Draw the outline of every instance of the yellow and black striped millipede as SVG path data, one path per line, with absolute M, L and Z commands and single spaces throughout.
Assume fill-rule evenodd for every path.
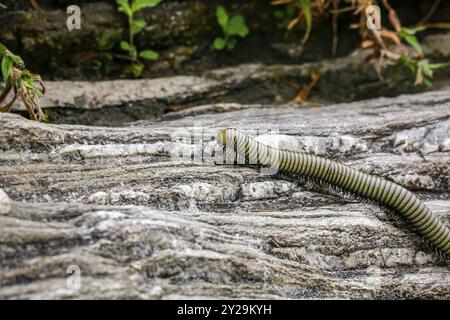
M 257 163 L 264 166 L 276 167 L 279 173 L 292 174 L 306 177 L 332 185 L 360 197 L 377 202 L 403 215 L 415 228 L 421 234 L 433 244 L 438 250 L 450 257 L 450 229 L 428 208 L 414 194 L 398 184 L 377 176 L 367 174 L 335 161 L 311 154 L 272 147 L 265 145 L 234 129 L 228 128 L 219 132 L 219 142 L 229 150 L 232 150 L 238 154 L 245 157 L 249 163 Z

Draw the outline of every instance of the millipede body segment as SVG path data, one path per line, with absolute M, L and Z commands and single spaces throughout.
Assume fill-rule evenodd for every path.
M 367 174 L 335 161 L 307 153 L 277 148 L 265 145 L 234 129 L 229 128 L 219 131 L 219 142 L 227 148 L 248 159 L 249 163 L 259 164 L 275 168 L 282 173 L 299 175 L 325 182 L 363 198 L 377 202 L 390 208 L 404 216 L 420 233 L 445 255 L 450 256 L 450 229 L 416 196 L 405 188 L 393 182 L 377 176 Z

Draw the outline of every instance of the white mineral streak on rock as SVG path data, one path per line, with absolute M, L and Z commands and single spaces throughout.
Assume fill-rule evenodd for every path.
M 128 190 L 124 190 L 119 192 L 108 192 L 100 191 L 93 194 L 88 197 L 88 203 L 101 205 L 112 204 L 118 204 L 125 203 L 129 201 L 135 201 L 139 203 L 144 203 L 150 199 L 150 195 L 143 192 L 137 191 Z
M 56 150 L 53 156 L 80 156 L 83 158 L 117 157 L 139 155 L 157 155 L 164 150 L 164 146 L 161 142 L 156 144 L 139 144 L 121 145 L 117 144 L 101 145 L 74 145 L 66 146 Z
M 266 181 L 262 182 L 257 182 L 245 184 L 242 185 L 242 194 L 245 200 L 259 200 L 275 198 L 284 195 L 291 193 L 295 190 L 295 184 L 289 182 L 277 181 Z
M 213 185 L 208 183 L 196 182 L 191 185 L 179 185 L 175 187 L 175 191 L 178 191 L 184 198 L 199 201 L 219 201 L 223 202 L 230 201 L 234 201 L 237 199 L 238 187 L 232 184 L 224 185 Z
M 390 139 L 397 150 L 404 152 L 419 152 L 424 155 L 440 151 L 443 152 L 450 150 L 450 120 L 446 120 L 435 125 L 431 125 L 426 127 L 414 128 L 402 131 L 392 135 Z
M 368 149 L 367 143 L 361 139 L 348 135 L 323 137 L 311 136 L 294 136 L 278 134 L 271 135 L 261 135 L 255 138 L 258 141 L 269 146 L 297 151 L 302 151 L 325 156 L 329 154 L 349 154 L 366 152 Z
M 4 215 L 9 213 L 11 211 L 12 207 L 12 203 L 10 199 L 6 193 L 1 189 L 0 190 L 0 215 Z

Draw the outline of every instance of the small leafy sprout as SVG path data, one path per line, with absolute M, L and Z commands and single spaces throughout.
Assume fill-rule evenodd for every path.
M 217 6 L 216 11 L 217 21 L 221 28 L 224 36 L 215 38 L 213 45 L 216 50 L 221 50 L 225 49 L 230 50 L 234 49 L 237 43 L 237 37 L 245 38 L 249 34 L 249 30 L 246 24 L 245 19 L 242 15 L 237 15 L 230 18 L 226 10 L 223 6 Z
M 280 29 L 287 29 L 287 28 L 289 24 L 295 17 L 295 6 L 291 4 L 287 4 L 283 9 L 279 9 L 275 11 L 274 11 L 273 15 L 275 18 L 277 22 L 277 27 Z
M 302 13 L 305 19 L 306 29 L 306 31 L 302 41 L 304 43 L 302 44 L 306 43 L 308 39 L 311 32 L 312 24 L 312 18 L 311 1 L 309 0 L 298 0 L 299 5 Z
M 424 26 L 419 26 L 417 27 L 412 29 L 410 28 L 402 27 L 397 33 L 400 38 L 400 39 L 404 40 L 421 56 L 423 56 L 423 51 L 421 46 L 416 36 L 416 33 L 420 32 L 425 30 L 427 28 Z
M 430 63 L 428 59 L 414 60 L 403 54 L 399 60 L 398 58 L 397 66 L 401 66 L 405 67 L 414 75 L 415 79 L 415 85 L 424 85 L 430 87 L 432 86 L 432 80 L 434 73 L 434 71 L 441 68 L 450 67 L 450 62 L 446 63 Z
M 400 39 L 405 41 L 415 50 L 418 55 L 418 59 L 414 59 L 406 55 L 402 55 L 397 62 L 397 66 L 403 66 L 413 74 L 415 78 L 415 85 L 423 85 L 431 87 L 432 83 L 433 76 L 436 69 L 442 68 L 450 66 L 450 63 L 430 63 L 428 59 L 423 58 L 424 55 L 423 50 L 416 36 L 417 33 L 425 30 L 427 28 L 424 26 L 420 26 L 413 28 L 409 28 L 401 27 L 397 33 Z
M 287 21 L 286 26 L 287 29 L 290 30 L 292 29 L 303 20 L 305 21 L 306 29 L 305 35 L 302 40 L 302 44 L 305 44 L 307 41 L 311 32 L 312 26 L 312 4 L 311 0 L 276 0 L 272 1 L 272 5 L 286 5 L 293 8 L 288 10 L 294 10 L 294 8 L 298 8 L 298 14 L 296 15 L 293 13 L 288 17 L 289 21 Z M 278 16 L 284 17 L 278 12 Z
M 32 120 L 45 121 L 46 118 L 39 104 L 39 100 L 45 93 L 45 88 L 39 75 L 33 74 L 26 69 L 23 60 L 18 56 L 13 54 L 4 46 L 0 42 L 0 52 L 2 75 L 5 87 L 0 95 L 0 104 L 7 98 L 12 89 L 14 93 L 13 99 L 4 106 L 0 108 L 0 112 L 9 112 L 18 96 L 22 100 Z M 37 82 L 41 86 L 40 90 L 36 85 Z
M 388 83 L 393 86 L 400 80 L 404 78 L 404 70 L 408 71 L 414 75 L 415 79 L 415 85 L 420 85 L 431 86 L 433 75 L 435 70 L 450 65 L 446 63 L 431 64 L 429 60 L 424 58 L 424 53 L 416 34 L 425 30 L 425 26 L 419 26 L 412 28 L 403 27 L 394 8 L 389 5 L 388 1 L 383 1 L 383 4 L 388 11 L 389 20 L 393 30 L 386 29 L 386 28 L 370 30 L 366 29 L 366 19 L 361 19 L 360 26 L 360 32 L 363 36 L 362 48 L 373 50 L 366 60 L 373 64 L 380 80 L 384 80 L 381 72 L 382 66 L 396 65 L 389 76 Z M 357 10 L 368 13 L 366 10 L 368 3 L 361 3 L 361 7 Z M 406 50 L 404 43 L 410 46 L 414 51 L 410 50 Z M 397 53 L 400 49 L 402 53 Z
M 142 19 L 136 19 L 135 14 L 147 7 L 153 7 L 159 4 L 163 0 L 130 0 L 116 0 L 118 7 L 118 11 L 124 13 L 128 19 L 128 26 L 129 30 L 128 37 L 128 41 L 124 40 L 120 42 L 120 49 L 128 54 L 125 56 L 117 56 L 120 58 L 130 61 L 130 67 L 126 70 L 136 77 L 139 77 L 142 73 L 144 69 L 144 65 L 141 59 L 148 60 L 155 60 L 159 57 L 158 53 L 150 49 L 139 51 L 138 50 L 135 44 L 135 36 L 141 32 L 147 25 L 146 21 Z

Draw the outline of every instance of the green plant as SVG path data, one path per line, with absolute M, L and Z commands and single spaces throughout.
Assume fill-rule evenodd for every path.
M 222 29 L 224 37 L 216 37 L 213 44 L 216 50 L 221 50 L 226 49 L 230 50 L 234 49 L 237 43 L 237 37 L 245 38 L 249 34 L 249 30 L 246 24 L 245 19 L 242 15 L 238 15 L 231 17 L 228 14 L 226 10 L 223 6 L 217 6 L 216 11 L 216 15 L 218 23 Z
M 272 5 L 284 5 L 284 10 L 277 10 L 274 14 L 279 26 L 284 26 L 289 30 L 300 24 L 306 29 L 302 42 L 303 46 L 308 39 L 311 32 L 313 19 L 324 15 L 332 18 L 333 35 L 332 52 L 336 53 L 338 42 L 338 16 L 343 13 L 350 12 L 360 17 L 359 22 L 349 25 L 353 29 L 358 29 L 362 39 L 361 44 L 361 49 L 372 52 L 367 56 L 366 61 L 374 67 L 379 79 L 383 81 L 382 68 L 395 64 L 394 78 L 391 73 L 391 79 L 402 77 L 402 71 L 409 70 L 415 75 L 417 85 L 430 85 L 434 70 L 448 66 L 447 63 L 432 64 L 425 58 L 423 49 L 417 37 L 418 33 L 427 28 L 422 24 L 412 28 L 403 27 L 395 9 L 390 5 L 388 0 L 379 1 L 373 0 L 356 1 L 352 0 L 332 0 L 328 1 L 318 0 L 272 0 Z M 384 26 L 380 29 L 371 29 L 367 27 L 367 21 L 374 13 L 369 7 L 376 4 L 381 5 L 385 8 L 391 27 Z M 422 21 L 426 21 L 436 9 L 440 2 L 436 1 L 427 15 Z M 443 23 L 427 24 L 447 28 L 449 24 Z M 412 47 L 414 51 L 406 49 L 404 44 Z
M 398 72 L 398 67 L 406 67 L 412 74 L 415 78 L 415 84 L 418 85 L 432 86 L 432 81 L 435 69 L 436 70 L 441 68 L 450 67 L 450 62 L 446 63 L 430 63 L 428 59 L 415 60 L 405 55 L 403 55 L 398 59 L 396 67 L 397 67 L 396 71 Z
M 285 14 L 283 11 L 279 10 L 275 12 L 275 16 L 282 20 L 281 26 L 285 26 L 289 30 L 293 29 L 298 23 L 304 19 L 306 27 L 306 31 L 302 41 L 304 45 L 307 41 L 311 32 L 312 26 L 312 5 L 311 0 L 276 0 L 271 3 L 274 5 L 285 5 Z M 295 16 L 295 8 L 299 9 L 298 10 L 298 14 Z
M 401 27 L 398 22 L 397 33 L 398 39 L 396 42 L 403 40 L 410 46 L 413 48 L 416 53 L 415 55 L 409 53 L 398 56 L 394 69 L 390 76 L 390 83 L 396 83 L 401 79 L 403 74 L 402 70 L 408 70 L 415 78 L 415 85 L 423 85 L 431 87 L 434 74 L 434 71 L 441 68 L 449 67 L 450 63 L 431 63 L 428 59 L 424 58 L 424 53 L 421 44 L 417 38 L 416 34 L 426 29 L 426 26 L 419 26 L 412 28 Z
M 416 33 L 420 32 L 425 30 L 427 28 L 424 26 L 418 26 L 418 27 L 411 29 L 412 28 L 401 27 L 401 28 L 397 33 L 400 38 L 400 39 L 404 40 L 421 56 L 423 56 L 423 51 L 421 46 L 416 36 Z
M 282 9 L 275 10 L 273 14 L 277 22 L 277 27 L 281 29 L 286 29 L 289 25 L 290 22 L 294 19 L 295 15 L 295 6 L 291 4 L 288 4 Z
M 39 103 L 39 99 L 45 94 L 45 88 L 39 75 L 34 74 L 25 68 L 25 64 L 21 57 L 17 56 L 7 49 L 4 45 L 0 43 L 0 54 L 2 75 L 5 86 L 0 96 L 0 103 L 2 103 L 8 96 L 12 89 L 14 93 L 13 99 L 4 106 L 0 108 L 0 112 L 9 112 L 17 98 L 19 96 L 26 108 L 32 120 L 36 120 L 41 121 L 46 120 Z M 36 83 L 40 83 L 41 89 L 36 86 Z
M 311 0 L 298 0 L 298 3 L 302 13 L 303 13 L 304 19 L 305 17 L 306 31 L 304 37 L 302 41 L 304 44 L 307 41 L 311 32 L 312 24 L 312 17 Z
M 127 53 L 127 56 L 119 56 L 119 57 L 130 61 L 131 63 L 127 70 L 136 77 L 139 77 L 142 73 L 144 69 L 144 65 L 141 59 L 148 60 L 155 60 L 159 57 L 158 53 L 150 49 L 139 51 L 138 50 L 135 44 L 135 36 L 143 30 L 147 25 L 146 21 L 142 19 L 136 19 L 135 14 L 147 7 L 153 7 L 159 4 L 163 0 L 116 0 L 118 7 L 118 11 L 124 13 L 128 19 L 128 41 L 122 40 L 120 43 L 121 50 Z

